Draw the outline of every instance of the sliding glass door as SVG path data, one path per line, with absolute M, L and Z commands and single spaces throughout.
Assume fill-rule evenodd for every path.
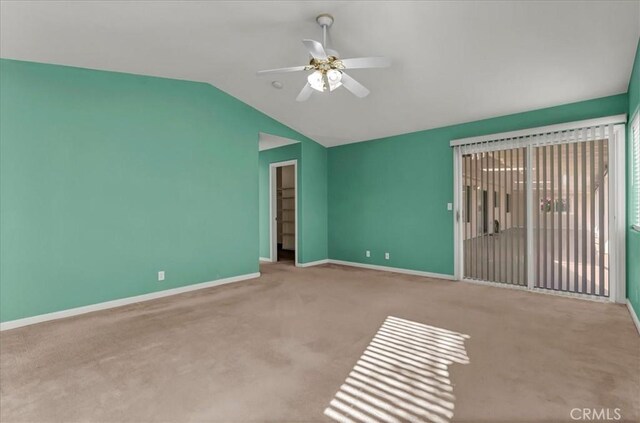
M 610 198 L 611 174 L 616 175 L 610 151 L 615 134 L 613 124 L 557 132 L 457 145 L 458 186 L 460 190 L 457 199 L 461 213 L 457 226 L 457 242 L 462 258 L 458 272 L 463 278 L 526 287 L 534 289 L 603 297 L 612 295 L 610 283 L 610 244 L 620 248 L 620 241 L 610 242 L 610 232 L 618 223 L 610 208 L 620 200 Z
M 464 207 L 463 218 L 464 277 L 472 279 L 527 286 L 526 259 L 526 202 L 525 187 L 526 181 L 525 162 L 526 148 L 510 149 L 466 154 L 462 156 L 462 171 Z
M 609 160 L 607 138 L 598 140 L 537 147 L 533 149 L 532 183 L 535 208 L 534 213 L 534 263 L 536 274 L 535 287 L 546 289 L 602 296 L 609 296 L 608 247 L 608 218 L 609 214 L 608 185 Z

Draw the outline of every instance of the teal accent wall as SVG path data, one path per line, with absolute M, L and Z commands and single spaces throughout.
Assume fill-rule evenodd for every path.
M 327 149 L 316 143 L 302 143 L 301 147 L 303 164 L 301 174 L 301 206 L 302 212 L 301 223 L 298 227 L 303 244 L 303 248 L 299 257 L 300 263 L 308 263 L 328 258 L 328 193 L 327 162 L 328 158 Z
M 638 52 L 628 90 L 630 93 L 327 149 L 208 84 L 0 59 L 0 302 L 0 321 L 5 321 L 258 271 L 258 256 L 268 257 L 268 163 L 298 158 L 299 262 L 305 263 L 328 258 L 447 274 L 453 274 L 453 215 L 445 206 L 453 196 L 451 139 L 522 129 L 636 111 L 640 95 Z M 640 233 L 628 232 L 628 295 L 637 312 L 640 307 Z M 300 143 L 258 153 L 258 132 L 294 139 Z M 167 280 L 158 283 L 156 271 L 167 271 Z M 371 249 L 372 258 L 363 254 Z M 388 250 L 391 260 L 383 259 Z
M 326 152 L 322 146 L 208 84 L 2 59 L 0 63 L 0 284 L 0 321 L 5 321 L 259 271 L 259 188 L 258 133 L 263 132 L 300 141 L 305 163 L 302 179 L 305 186 L 302 209 L 311 213 L 300 228 L 306 248 L 302 259 L 327 256 L 326 194 Z M 166 281 L 157 282 L 158 270 L 166 270 Z
M 299 212 L 302 202 L 302 195 L 303 190 L 301 174 L 304 166 L 301 159 L 301 147 L 299 143 L 262 151 L 259 154 L 259 207 L 260 257 L 271 259 L 270 252 L 270 209 L 269 211 L 270 201 L 269 197 L 270 193 L 269 185 L 270 179 L 269 171 L 271 163 L 281 162 L 291 160 L 298 160 L 297 165 L 297 179 L 298 181 L 296 206 Z M 304 250 L 303 239 L 299 237 L 298 244 L 299 253 Z M 301 227 L 304 216 L 298 213 L 299 217 L 298 225 Z
M 260 180 L 259 191 L 260 202 L 259 206 L 260 214 L 260 257 L 270 258 L 269 237 L 269 165 L 273 163 L 297 159 L 298 163 L 297 175 L 298 179 L 298 197 L 297 204 L 300 211 L 298 225 L 298 261 L 303 264 L 328 258 L 327 197 L 327 153 L 325 148 L 315 143 L 299 143 L 263 151 L 259 153 L 259 176 Z
M 629 116 L 627 152 L 628 162 L 627 167 L 628 173 L 627 187 L 628 215 L 627 254 L 627 296 L 637 316 L 640 318 L 640 232 L 631 228 L 631 222 L 628 217 L 634 216 L 634 197 L 636 194 L 632 191 L 631 182 L 633 169 L 632 164 L 632 147 L 630 127 L 631 121 L 636 112 L 640 114 L 640 40 L 636 52 L 635 59 L 628 89 L 628 104 Z
M 453 202 L 453 154 L 449 144 L 450 140 L 626 113 L 628 109 L 628 97 L 626 93 L 607 97 L 462 124 L 336 147 L 328 149 L 329 199 L 329 257 L 333 259 L 403 268 L 452 275 L 454 270 L 453 231 L 453 212 L 447 210 L 447 203 Z M 384 260 L 384 252 L 390 252 L 390 260 Z M 371 250 L 371 258 L 365 257 L 365 250 Z

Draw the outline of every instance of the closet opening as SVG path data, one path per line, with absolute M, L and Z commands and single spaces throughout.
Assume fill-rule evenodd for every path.
M 297 265 L 297 214 L 297 159 L 288 162 L 272 163 L 270 167 L 271 183 L 271 261 L 289 263 L 293 265 Z

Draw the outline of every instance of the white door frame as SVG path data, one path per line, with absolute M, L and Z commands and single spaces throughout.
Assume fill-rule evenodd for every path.
M 453 161 L 454 175 L 453 181 L 454 183 L 453 209 L 454 239 L 454 280 L 462 280 L 464 275 L 464 232 L 465 219 L 462 206 L 464 200 L 462 189 L 464 186 L 462 176 L 462 157 L 459 147 L 454 147 Z
M 626 164 L 625 156 L 626 136 L 626 127 L 624 123 L 618 124 L 620 117 L 616 116 L 617 121 L 614 127 L 614 136 L 609 141 L 610 162 L 609 185 L 609 275 L 610 284 L 608 301 L 622 303 L 626 302 L 626 251 L 625 234 L 626 190 L 616 188 L 625 186 Z M 462 168 L 461 139 L 450 142 L 453 147 L 454 187 L 454 270 L 455 280 L 464 280 L 464 256 L 462 207 L 463 203 L 462 194 L 463 183 Z M 528 287 L 521 287 L 538 293 L 543 291 L 533 288 L 534 262 L 533 258 L 532 213 L 527 213 L 527 237 Z M 517 131 L 517 135 L 536 134 L 555 131 L 557 126 L 560 131 L 566 127 L 577 127 L 581 122 L 567 124 L 555 125 L 542 128 L 534 128 L 523 131 Z M 543 290 L 548 294 L 591 299 L 599 298 L 591 295 Z M 532 188 L 529 179 L 526 188 L 527 204 L 532 204 Z M 526 165 L 529 176 L 531 169 L 531 147 L 527 147 L 527 161 Z M 488 139 L 497 139 L 503 138 L 496 134 L 495 138 L 491 135 L 483 136 Z M 502 284 L 485 282 L 493 286 L 502 286 Z M 515 286 L 505 285 L 505 287 L 513 288 Z
M 614 125 L 614 138 L 609 141 L 610 161 L 610 168 L 614 171 L 609 173 L 609 256 L 609 265 L 610 269 L 609 280 L 616 283 L 610 283 L 610 289 L 609 296 L 611 300 L 620 303 L 626 302 L 626 201 L 626 124 Z
M 294 243 L 295 253 L 295 266 L 299 266 L 298 257 L 298 243 L 299 233 L 298 228 L 299 214 L 298 181 L 297 165 L 298 159 L 271 163 L 269 169 L 270 180 L 269 183 L 269 207 L 270 255 L 270 262 L 277 262 L 277 205 L 276 168 L 294 165 L 294 181 L 295 215 L 294 219 L 295 231 Z

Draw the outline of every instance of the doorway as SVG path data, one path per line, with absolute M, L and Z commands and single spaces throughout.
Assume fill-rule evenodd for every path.
M 297 265 L 298 261 L 297 251 L 298 247 L 298 210 L 297 177 L 297 159 L 284 162 L 272 163 L 270 167 L 270 239 L 270 258 L 272 262 L 281 262 Z
M 531 290 L 615 301 L 624 299 L 624 236 L 624 192 L 613 188 L 617 181 L 624 181 L 624 125 L 608 122 L 557 130 L 548 126 L 542 133 L 524 131 L 452 141 L 455 151 L 455 201 L 458 212 L 455 218 L 456 274 L 458 279 L 513 286 Z

